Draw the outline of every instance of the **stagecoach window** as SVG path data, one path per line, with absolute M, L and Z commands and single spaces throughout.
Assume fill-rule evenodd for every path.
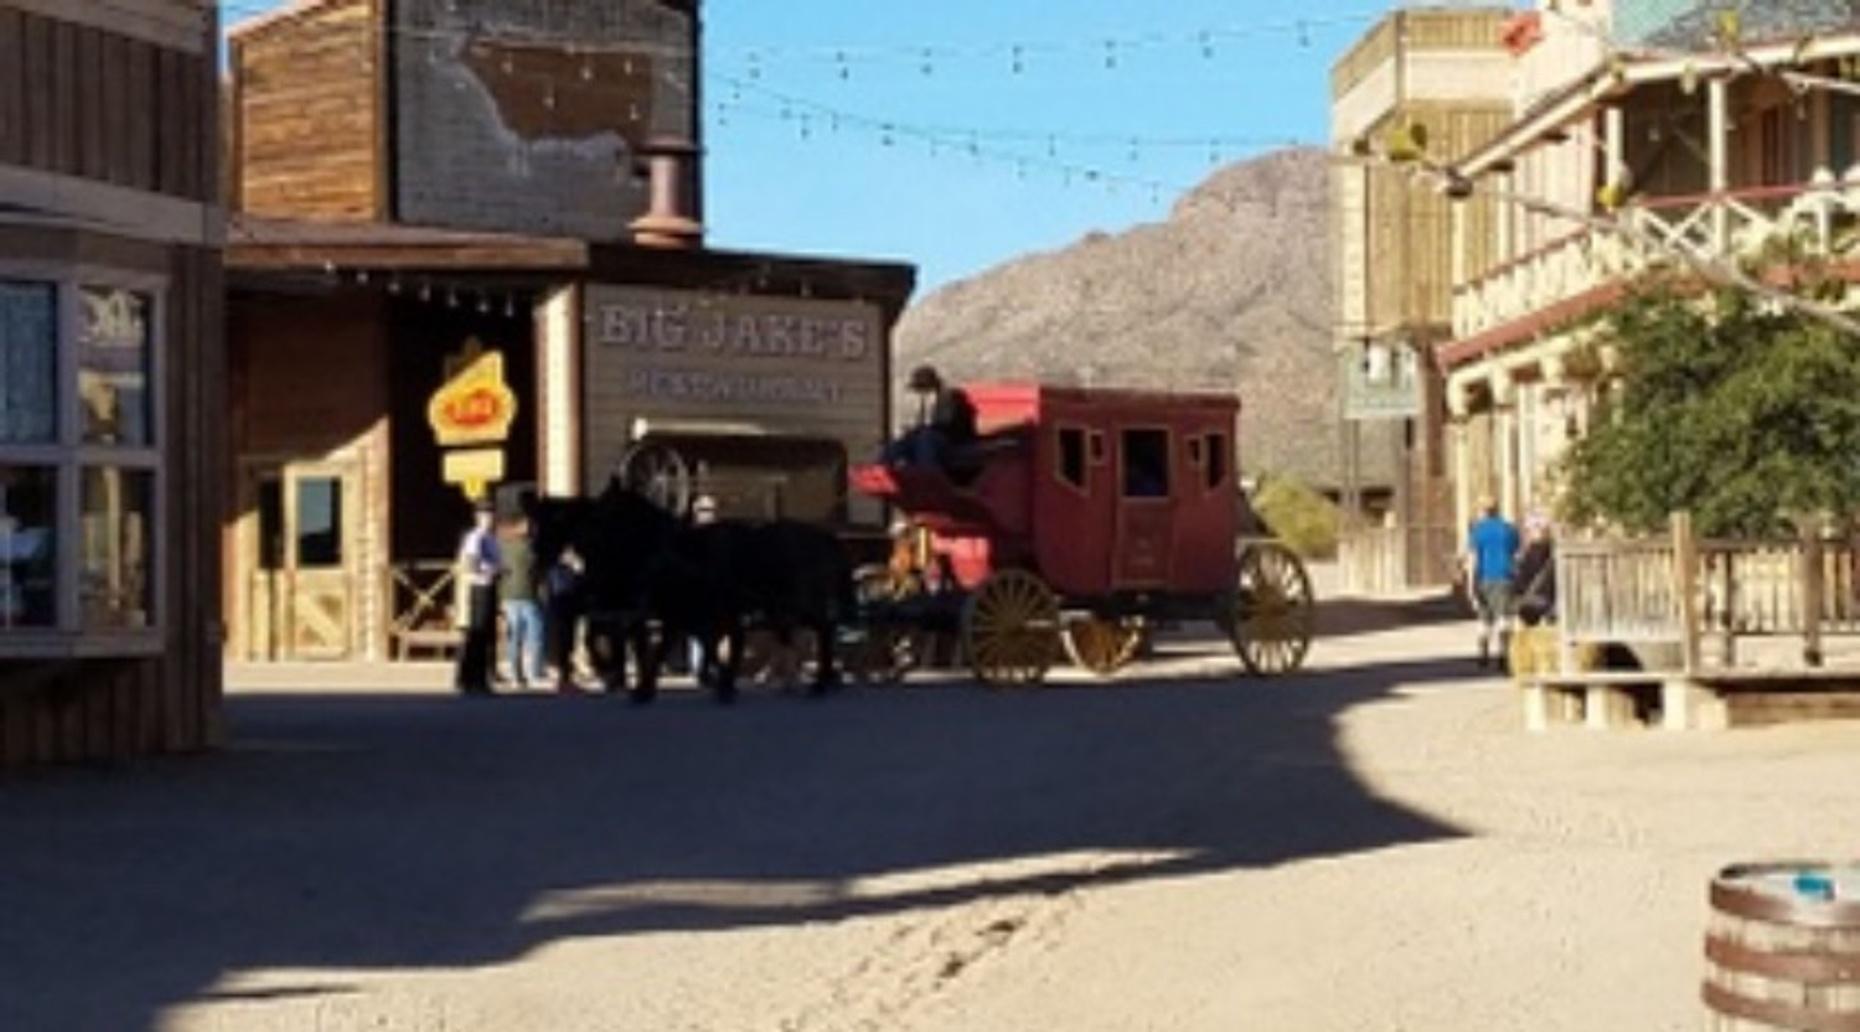
M 1227 477 L 1229 461 L 1228 438 L 1225 433 L 1210 433 L 1207 437 L 1206 453 L 1207 457 L 1206 474 L 1206 485 L 1210 490 L 1222 487 Z
M 1063 428 L 1058 431 L 1059 451 L 1059 475 L 1063 482 L 1081 490 L 1085 489 L 1087 484 L 1086 463 L 1086 434 L 1081 428 Z
M 1123 431 L 1122 438 L 1124 496 L 1130 498 L 1167 498 L 1170 494 L 1169 433 L 1164 430 L 1139 429 Z

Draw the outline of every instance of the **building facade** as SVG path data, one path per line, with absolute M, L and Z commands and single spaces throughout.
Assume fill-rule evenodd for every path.
M 117 757 L 208 748 L 220 737 L 219 503 L 225 486 L 225 383 L 220 246 L 224 218 L 218 199 L 216 13 L 208 0 L 0 0 L 0 766 Z
M 1512 72 L 1504 41 L 1509 9 L 1416 9 L 1398 11 L 1376 25 L 1336 63 L 1332 73 L 1332 138 L 1339 158 L 1332 173 L 1337 299 L 1336 346 L 1343 389 L 1346 465 L 1360 471 L 1365 449 L 1392 449 L 1396 476 L 1387 527 L 1359 528 L 1346 535 L 1347 568 L 1358 590 L 1394 590 L 1445 583 L 1454 553 L 1443 381 L 1429 358 L 1434 346 L 1450 338 L 1456 261 L 1464 257 L 1481 264 L 1489 260 L 1493 216 L 1490 202 L 1476 202 L 1462 226 L 1468 253 L 1457 251 L 1449 200 L 1401 169 L 1352 158 L 1357 140 L 1383 141 L 1398 133 L 1424 133 L 1432 151 L 1451 157 L 1470 153 L 1491 140 L 1511 119 Z
M 697 93 L 698 9 L 689 0 L 604 0 L 600 2 L 311 0 L 232 30 L 229 164 L 235 210 L 228 247 L 234 494 L 225 525 L 228 656 L 245 660 L 398 658 L 450 642 L 451 559 L 469 514 L 465 493 L 478 487 L 569 496 L 599 491 L 640 448 L 679 469 L 690 490 L 716 495 L 726 516 L 791 515 L 854 533 L 881 531 L 879 507 L 847 496 L 846 467 L 877 452 L 889 426 L 890 332 L 915 284 L 909 265 L 714 250 L 704 245 L 701 129 Z
M 1751 258 L 1784 237 L 1834 260 L 1854 258 L 1851 228 L 1860 217 L 1860 100 L 1839 90 L 1803 88 L 1795 73 L 1839 78 L 1860 52 L 1860 17 L 1819 6 L 1782 4 L 1744 18 L 1739 48 L 1730 50 L 1708 38 L 1715 23 L 1705 5 L 1639 0 L 1551 4 L 1519 15 L 1512 28 L 1517 89 L 1513 119 L 1497 137 L 1459 163 L 1480 193 L 1549 202 L 1500 204 L 1495 254 L 1463 246 L 1454 294 L 1452 339 L 1434 349 L 1446 379 L 1459 521 L 1467 520 L 1479 494 L 1491 495 L 1511 515 L 1556 509 L 1563 457 L 1584 432 L 1615 358 L 1595 343 L 1594 318 L 1619 301 L 1632 280 L 1652 269 L 1676 267 L 1684 255 L 1718 259 Z M 1583 220 L 1618 215 L 1631 232 L 1615 232 Z M 1480 217 L 1463 204 L 1456 209 L 1461 223 Z

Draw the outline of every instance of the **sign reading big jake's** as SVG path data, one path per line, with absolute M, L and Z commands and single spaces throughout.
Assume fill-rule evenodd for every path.
M 488 484 L 502 478 L 504 466 L 502 444 L 507 440 L 518 409 L 517 399 L 506 382 L 502 353 L 486 350 L 476 338 L 469 339 L 461 352 L 447 361 L 447 380 L 429 399 L 427 416 L 441 449 L 447 449 L 444 465 L 446 482 L 459 485 L 467 497 L 475 501 L 484 497 Z

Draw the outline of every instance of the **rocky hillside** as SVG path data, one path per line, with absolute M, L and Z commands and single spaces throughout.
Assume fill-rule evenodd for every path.
M 1240 391 L 1244 407 L 1242 452 L 1248 469 L 1294 473 L 1318 486 L 1332 487 L 1339 480 L 1337 447 L 1326 155 L 1306 149 L 1280 152 L 1222 169 L 1179 201 L 1168 220 L 1115 235 L 1094 233 L 1064 250 L 1024 257 L 930 295 L 906 313 L 898 332 L 901 367 L 928 361 L 956 379 L 1038 378 L 1049 382 Z M 1370 455 L 1387 455 L 1386 446 L 1366 448 Z

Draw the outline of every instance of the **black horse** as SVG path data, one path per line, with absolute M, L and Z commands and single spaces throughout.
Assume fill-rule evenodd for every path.
M 653 699 L 669 646 L 689 638 L 701 643 L 703 656 L 700 672 L 724 702 L 734 698 L 747 626 L 757 622 L 788 643 L 798 627 L 812 630 L 818 647 L 815 693 L 826 692 L 839 682 L 834 660 L 838 627 L 854 615 L 851 566 L 838 540 L 828 531 L 787 520 L 756 524 L 728 521 L 694 527 L 615 482 L 596 500 L 540 503 L 534 513 L 539 558 L 548 563 L 572 545 L 585 562 L 584 589 L 592 643 L 610 689 L 624 687 L 628 647 L 640 666 L 632 695 L 638 702 Z

